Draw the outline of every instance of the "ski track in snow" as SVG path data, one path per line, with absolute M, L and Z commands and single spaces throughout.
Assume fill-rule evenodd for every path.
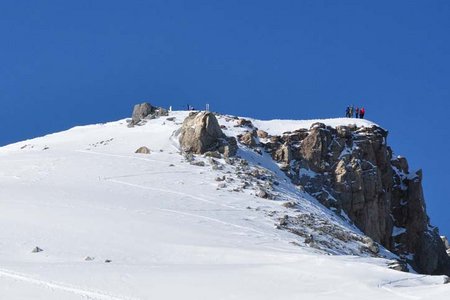
M 107 181 L 115 183 L 143 189 L 164 192 L 187 197 L 200 201 L 225 207 L 233 209 L 237 211 L 241 211 L 241 209 L 231 206 L 225 204 L 221 204 L 217 203 L 195 196 L 186 193 L 173 191 L 169 190 L 144 186 L 139 185 L 117 180 L 112 179 Z M 255 232 L 259 234 L 265 235 L 266 233 L 252 228 L 235 224 L 228 222 L 222 221 L 218 219 L 196 214 L 175 210 L 170 209 L 154 208 L 155 209 L 161 211 L 187 216 L 199 218 L 211 221 L 241 229 L 243 229 Z
M 237 228 L 255 232 L 262 235 L 265 235 L 265 233 L 252 228 L 235 224 L 228 222 L 222 221 L 218 219 L 191 213 L 183 212 L 175 210 L 167 209 L 157 209 L 159 210 L 187 216 L 199 218 L 219 223 L 224 225 L 231 226 Z
M 230 205 L 219 203 L 186 193 L 165 189 L 157 188 L 130 183 L 123 181 L 117 180 L 116 178 L 136 177 L 140 175 L 145 175 L 143 174 L 131 174 L 129 175 L 122 175 L 111 177 L 107 177 L 103 178 L 104 180 L 115 183 L 148 190 L 163 192 L 186 197 L 199 201 L 220 206 L 225 207 L 230 209 L 241 210 L 241 209 Z M 89 154 L 109 156 L 121 158 L 134 159 L 156 162 L 161 163 L 161 162 L 168 163 L 172 162 L 151 159 L 143 158 L 132 156 L 120 155 L 103 153 L 87 151 L 83 150 L 77 150 L 77 152 L 85 153 Z M 186 171 L 175 171 L 178 173 L 190 173 L 192 172 Z M 164 172 L 169 174 L 174 172 Z
M 30 275 L 23 274 L 0 268 L 0 277 L 4 277 L 24 282 L 45 288 L 52 290 L 57 290 L 66 292 L 78 295 L 84 298 L 96 300 L 138 300 L 137 298 L 133 298 L 114 295 L 100 291 L 95 291 L 84 288 L 72 286 L 67 284 L 51 281 L 37 279 Z
M 229 209 L 233 209 L 237 211 L 241 211 L 241 209 L 236 207 L 225 204 L 219 203 L 214 202 L 203 198 L 186 193 L 165 189 L 157 188 L 130 183 L 127 182 L 114 179 L 104 179 L 107 181 L 132 187 L 148 190 L 161 192 L 166 193 L 168 193 L 193 199 L 193 200 L 200 201 L 206 203 L 215 205 L 225 207 Z
M 138 160 L 148 161 L 152 162 L 165 163 L 169 164 L 173 162 L 171 161 L 167 161 L 152 159 L 135 156 L 124 155 L 105 153 L 88 150 L 75 150 L 75 152 L 89 154 L 104 156 L 112 157 L 123 158 Z
M 224 207 L 238 211 L 242 211 L 242 209 L 237 207 L 212 201 L 196 196 L 187 193 L 175 191 L 167 189 L 156 188 L 147 186 L 139 185 L 115 179 L 120 178 L 132 177 L 139 176 L 136 174 L 132 174 L 130 175 L 126 175 L 111 177 L 104 178 L 104 180 L 118 184 L 124 185 L 137 188 L 173 194 L 190 198 L 194 200 L 203 202 L 219 206 Z M 169 209 L 153 208 L 160 211 L 169 212 L 175 214 L 193 217 L 203 219 L 214 222 L 233 227 L 250 231 L 257 233 L 261 235 L 267 235 L 267 233 L 248 227 L 235 224 L 228 222 L 223 221 L 218 219 L 196 214 L 175 210 Z M 134 159 L 156 162 L 161 163 L 161 162 L 168 163 L 172 163 L 167 161 L 166 161 L 143 158 L 133 156 L 110 154 L 90 151 L 84 150 L 77 150 L 77 152 L 89 154 L 101 155 L 115 157 L 119 158 Z M 189 171 L 184 173 L 190 173 Z

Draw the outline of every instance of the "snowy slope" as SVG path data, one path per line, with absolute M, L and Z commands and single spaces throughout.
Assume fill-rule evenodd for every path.
M 424 276 L 393 271 L 386 267 L 388 261 L 380 258 L 326 255 L 321 251 L 303 246 L 299 236 L 274 228 L 275 217 L 289 212 L 281 204 L 292 198 L 297 201 L 300 194 L 286 181 L 282 181 L 279 201 L 260 199 L 249 192 L 234 192 L 230 189 L 218 189 L 215 177 L 234 171 L 228 167 L 220 170 L 189 165 L 179 153 L 172 135 L 188 113 L 174 111 L 175 122 L 162 118 L 149 121 L 146 125 L 127 129 L 125 120 L 99 125 L 85 126 L 0 148 L 0 299 L 274 299 L 397 299 L 402 298 L 425 299 L 449 299 L 450 289 L 443 276 Z M 309 126 L 311 121 L 254 121 L 255 125 L 274 134 Z M 243 147 L 238 153 L 250 161 L 272 171 L 283 180 L 283 175 L 267 157 L 258 158 Z M 305 195 L 300 200 L 301 209 L 329 218 L 334 216 Z M 139 146 L 148 146 L 153 152 L 148 155 L 133 153 Z M 330 221 L 352 231 L 351 226 L 336 218 Z M 349 119 L 327 120 L 332 126 L 347 123 Z M 226 134 L 235 135 L 240 129 L 229 126 Z M 37 245 L 45 251 L 37 253 L 31 252 Z M 355 119 L 366 127 L 373 123 Z M 86 262 L 88 256 L 96 259 Z M 219 121 L 226 125 L 225 117 Z

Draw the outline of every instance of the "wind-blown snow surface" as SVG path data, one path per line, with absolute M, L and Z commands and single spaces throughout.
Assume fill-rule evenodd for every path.
M 175 123 L 164 118 L 152 120 L 142 127 L 127 128 L 125 120 L 99 125 L 85 126 L 0 148 L 0 299 L 213 299 L 449 299 L 450 285 L 443 285 L 444 277 L 423 276 L 386 269 L 386 260 L 351 256 L 329 256 L 310 248 L 293 244 L 299 237 L 285 231 L 277 230 L 266 211 L 284 211 L 279 202 L 261 199 L 250 194 L 218 189 L 214 178 L 221 173 L 210 168 L 189 165 L 179 153 L 171 136 L 186 116 L 187 112 L 174 112 Z M 290 122 L 283 128 L 283 121 L 255 121 L 256 125 L 273 133 L 297 129 L 300 123 Z M 133 153 L 139 146 L 148 146 L 153 152 L 147 155 Z M 322 210 L 314 201 L 303 199 L 306 208 Z M 42 248 L 43 252 L 31 253 L 35 246 Z M 86 262 L 88 256 L 96 259 Z

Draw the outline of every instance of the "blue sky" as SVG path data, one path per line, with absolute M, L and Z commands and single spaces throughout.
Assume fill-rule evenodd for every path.
M 397 153 L 408 157 L 411 168 L 423 168 L 425 193 L 429 213 L 433 223 L 441 228 L 441 232 L 450 235 L 450 201 L 447 191 L 450 149 L 448 116 L 450 112 L 450 4 L 447 0 L 421 1 L 323 1 L 319 0 L 275 1 L 193 1 L 112 1 L 18 1 L 0 2 L 0 95 L 1 145 L 69 128 L 76 125 L 116 120 L 130 115 L 133 104 L 144 101 L 180 109 L 188 103 L 201 108 L 207 102 L 216 111 L 259 118 L 323 118 L 343 116 L 346 104 L 365 105 L 367 117 L 390 130 L 389 142 Z

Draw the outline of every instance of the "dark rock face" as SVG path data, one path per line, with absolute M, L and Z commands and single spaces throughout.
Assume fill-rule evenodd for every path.
M 387 132 L 383 129 L 375 126 L 370 128 L 350 126 L 329 127 L 317 122 L 310 129 L 284 133 L 283 136 L 272 136 L 264 146 L 278 162 L 291 165 L 288 169 L 284 169 L 293 182 L 300 185 L 323 204 L 339 212 L 344 212 L 366 235 L 395 253 L 410 264 L 420 273 L 450 275 L 450 261 L 444 244 L 439 235 L 437 228 L 432 227 L 426 212 L 425 203 L 422 187 L 422 172 L 410 173 L 407 160 L 401 157 L 393 158 L 391 149 L 386 145 Z
M 184 121 L 179 136 L 179 140 L 181 147 L 184 152 L 198 154 L 203 154 L 209 151 L 218 151 L 228 157 L 235 155 L 237 148 L 237 144 L 236 139 L 227 137 L 222 131 L 216 118 L 212 112 L 192 112 Z
M 422 186 L 422 171 L 420 170 L 413 174 L 408 173 L 408 164 L 404 158 L 397 158 L 393 162 L 395 174 L 394 179 L 396 183 L 394 186 L 394 192 L 396 196 L 393 199 L 393 215 L 395 219 L 395 227 L 404 228 L 404 231 L 394 236 L 395 250 L 400 253 L 415 253 L 415 258 L 414 262 L 417 269 L 424 273 L 431 274 L 450 274 L 449 268 L 450 262 L 444 241 L 440 238 L 438 229 L 430 226 L 430 222 L 426 212 L 426 208 Z M 444 262 L 447 261 L 447 266 Z

